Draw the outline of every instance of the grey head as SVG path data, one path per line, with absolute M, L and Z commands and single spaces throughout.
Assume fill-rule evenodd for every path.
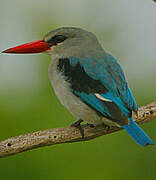
M 72 27 L 64 27 L 53 30 L 44 36 L 43 40 L 51 44 L 51 48 L 45 53 L 47 53 L 53 57 L 68 57 L 72 56 L 77 57 L 92 57 L 100 58 L 104 56 L 105 55 L 104 51 L 102 47 L 98 41 L 96 37 L 93 33 L 87 31 L 80 28 Z

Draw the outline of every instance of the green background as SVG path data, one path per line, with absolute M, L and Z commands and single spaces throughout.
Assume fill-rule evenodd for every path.
M 1 0 L 0 13 L 0 40 L 0 46 L 1 50 L 17 44 L 42 38 L 44 34 L 51 30 L 61 26 L 79 26 L 94 32 L 106 49 L 118 58 L 124 68 L 131 88 L 135 96 L 139 106 L 149 103 L 156 100 L 155 90 L 156 92 L 155 69 L 156 65 L 155 56 L 155 33 L 156 25 L 155 21 L 156 13 L 156 5 L 151 2 L 135 0 L 130 2 L 127 0 L 113 1 L 93 1 L 89 0 L 83 1 L 65 1 L 61 0 L 53 1 L 46 0 L 30 1 L 19 1 Z M 86 142 L 82 142 L 45 147 L 33 150 L 16 155 L 0 159 L 0 179 L 5 180 L 77 180 L 93 180 L 98 179 L 119 180 L 123 179 L 130 180 L 134 179 L 151 180 L 156 178 L 156 147 L 142 147 L 136 144 L 123 130 L 119 132 L 108 135 Z M 55 95 L 48 78 L 48 67 L 51 60 L 49 56 L 43 54 L 37 55 L 4 55 L 0 54 L 0 141 L 9 137 L 35 131 L 58 127 L 67 126 L 76 120 L 60 103 Z M 156 120 L 141 126 L 156 143 Z

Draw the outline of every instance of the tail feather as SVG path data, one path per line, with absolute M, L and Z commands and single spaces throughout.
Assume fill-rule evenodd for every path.
M 133 120 L 134 119 L 130 118 L 129 119 L 130 124 L 128 125 L 126 125 L 122 126 L 135 141 L 139 144 L 143 146 L 152 145 L 154 144 L 151 138 L 149 137 L 148 136 Z

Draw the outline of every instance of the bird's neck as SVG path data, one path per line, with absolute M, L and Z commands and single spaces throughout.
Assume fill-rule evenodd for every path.
M 72 51 L 72 48 L 71 50 L 67 50 L 61 53 L 54 53 L 51 55 L 52 61 L 58 61 L 60 59 L 68 59 L 72 57 L 79 59 L 103 59 L 106 55 L 105 51 L 102 49 L 88 49 L 90 50 L 85 49 L 81 50 L 79 49 Z

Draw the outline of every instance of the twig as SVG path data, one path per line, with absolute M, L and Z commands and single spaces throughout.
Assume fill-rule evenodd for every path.
M 21 152 L 30 150 L 36 148 L 41 147 L 58 144 L 64 143 L 68 143 L 82 141 L 86 141 L 104 135 L 115 132 L 116 131 L 121 130 L 121 128 L 113 127 L 109 128 L 105 126 L 93 127 L 95 128 L 88 126 L 90 125 L 83 125 L 84 132 L 85 136 L 83 140 L 80 133 L 80 132 L 77 128 L 73 127 L 65 127 L 40 131 L 19 136 L 10 138 L 1 142 L 0 143 L 0 157 L 4 157 L 16 154 Z M 152 119 L 156 118 L 156 101 L 144 106 L 140 107 L 138 113 L 138 117 L 133 116 L 134 120 L 139 124 L 151 121 Z

